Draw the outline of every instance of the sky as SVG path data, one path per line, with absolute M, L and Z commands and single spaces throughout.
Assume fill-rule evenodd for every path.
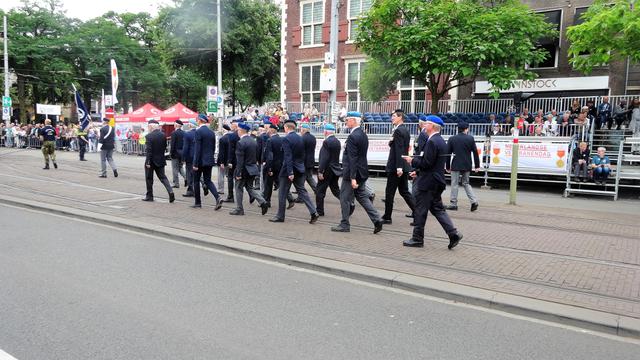
M 171 0 L 62 0 L 67 16 L 80 19 L 85 20 L 97 17 L 111 10 L 115 11 L 119 13 L 124 12 L 148 12 L 153 15 L 156 15 L 161 5 L 172 4 Z M 0 0 L 0 8 L 6 11 L 21 5 L 21 0 Z

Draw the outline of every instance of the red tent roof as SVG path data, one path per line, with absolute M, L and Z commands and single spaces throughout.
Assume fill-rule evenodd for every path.
M 151 119 L 159 120 L 162 112 L 163 111 L 148 103 L 140 108 L 128 114 L 124 115 L 115 116 L 116 122 L 146 122 Z
M 197 113 L 191 110 L 182 104 L 178 102 L 173 106 L 163 111 L 159 119 L 164 122 L 173 122 L 178 119 L 183 120 L 196 119 L 198 115 Z

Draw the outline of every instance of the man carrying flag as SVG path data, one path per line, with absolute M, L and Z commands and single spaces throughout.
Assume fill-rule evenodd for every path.
M 78 141 L 79 149 L 79 155 L 80 161 L 85 161 L 84 156 L 88 142 L 86 129 L 90 122 L 89 114 L 78 92 L 74 85 L 72 85 L 74 90 L 76 106 L 78 118 L 79 126 L 76 133 Z

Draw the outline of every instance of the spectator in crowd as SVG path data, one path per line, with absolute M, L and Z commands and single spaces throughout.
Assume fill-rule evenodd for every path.
M 627 103 L 624 99 L 619 102 L 619 105 L 615 107 L 613 114 L 614 119 L 616 124 L 616 129 L 619 130 L 624 125 L 628 122 L 631 111 L 627 107 Z
M 548 136 L 546 132 L 544 127 L 539 125 L 535 125 L 533 132 L 528 136 L 542 137 L 540 136 Z
M 593 156 L 591 166 L 593 170 L 593 177 L 595 184 L 605 185 L 611 170 L 610 162 L 609 157 L 605 155 L 606 151 L 606 147 L 598 147 L 597 151 L 597 155 Z
M 539 116 L 536 116 L 533 123 L 528 126 L 527 129 L 527 136 L 535 136 L 536 128 L 541 128 L 541 132 L 544 124 L 543 122 L 543 118 Z
M 559 124 L 558 125 L 558 135 L 561 136 L 570 136 L 571 134 L 570 119 L 571 121 L 571 112 L 566 110 L 563 114 Z
M 593 120 L 592 121 L 591 124 L 594 124 L 594 122 L 596 119 L 598 115 L 598 111 L 596 107 L 595 108 L 595 104 L 594 100 L 590 99 L 591 100 L 587 100 L 586 106 L 588 109 L 588 117 Z M 582 111 L 584 111 L 584 106 L 583 109 Z
M 601 104 L 597 108 L 597 129 L 601 129 L 606 123 L 608 129 L 610 130 L 613 122 L 612 113 L 612 109 L 608 96 L 604 96 Z
M 347 110 L 346 106 L 342 105 L 341 105 L 338 117 L 338 121 L 341 123 L 345 121 L 346 116 L 347 112 Z
M 13 147 L 14 145 L 14 129 L 15 127 L 13 123 L 10 123 L 8 127 L 6 129 L 5 133 L 6 147 Z
M 533 122 L 533 117 L 529 112 L 528 108 L 523 108 L 522 115 L 521 113 L 520 118 L 524 120 L 527 124 L 529 124 Z
M 504 136 L 504 133 L 499 123 L 496 123 L 492 125 L 491 128 L 487 134 L 488 137 L 495 136 Z
M 573 100 L 572 104 L 569 111 L 570 111 L 571 116 L 572 120 L 576 119 L 581 111 L 581 107 L 578 101 L 579 100 Z
M 559 121 L 558 114 L 556 109 L 552 109 L 550 113 L 552 115 L 553 121 L 554 119 L 557 123 Z
M 513 131 L 513 119 L 511 115 L 509 114 L 507 114 L 504 118 L 504 123 L 502 126 L 502 130 L 504 134 L 511 134 Z
M 587 116 L 587 112 L 581 112 L 578 116 L 574 121 L 574 123 L 577 127 L 576 132 L 576 136 L 581 140 L 585 140 L 587 136 L 589 129 L 589 122 Z
M 631 115 L 630 128 L 633 132 L 633 137 L 637 138 L 640 137 L 640 99 L 633 99 L 632 107 L 633 107 Z M 632 144 L 632 153 L 636 154 L 640 153 L 640 144 Z
M 556 136 L 558 133 L 558 127 L 557 123 L 556 118 L 552 113 L 548 113 L 546 117 L 546 121 L 544 123 L 544 128 L 543 132 L 548 136 Z
M 492 128 L 493 126 L 494 125 L 498 123 L 497 119 L 496 121 L 496 115 L 494 113 L 490 113 L 492 114 L 489 114 L 488 121 L 491 125 Z
M 95 129 L 91 126 L 88 131 L 87 137 L 89 141 L 89 152 L 96 152 L 97 150 L 97 138 Z
M 573 155 L 572 161 L 573 169 L 574 181 L 586 182 L 588 177 L 588 171 L 590 156 L 590 151 L 588 148 L 587 143 L 583 141 L 584 142 L 580 142 L 579 147 L 574 150 Z

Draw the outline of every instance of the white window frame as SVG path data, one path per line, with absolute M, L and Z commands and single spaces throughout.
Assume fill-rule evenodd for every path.
M 360 11 L 359 15 L 355 17 L 351 17 L 350 15 L 351 3 L 353 0 L 348 0 L 347 5 L 347 10 L 346 8 L 347 13 L 348 27 L 348 41 L 347 39 L 346 43 L 352 43 L 355 41 L 352 36 L 351 31 L 351 25 L 352 21 L 360 19 L 362 16 L 363 11 L 362 8 L 362 4 L 363 0 L 357 0 L 360 1 Z M 371 0 L 371 5 L 373 5 L 373 0 Z
M 310 99 L 309 104 L 314 104 L 313 97 L 314 94 L 322 94 L 324 91 L 320 90 L 315 91 L 311 90 L 313 87 L 313 72 L 311 72 L 310 85 L 310 91 L 302 91 L 302 69 L 305 67 L 310 67 L 319 66 L 321 70 L 323 66 L 323 62 L 307 62 L 303 63 L 299 63 L 299 86 L 298 88 L 300 96 L 301 103 L 305 103 L 307 102 L 303 99 L 305 94 L 310 94 Z
M 536 9 L 535 12 L 539 14 L 547 12 L 560 11 L 560 19 L 558 39 L 558 46 L 556 47 L 556 51 L 554 63 L 554 67 L 533 67 L 528 64 L 524 68 L 534 70 L 557 69 L 559 66 L 559 60 L 560 52 L 562 41 L 563 26 L 564 8 L 550 8 L 548 9 Z
M 407 113 L 415 113 L 415 107 L 416 101 L 415 95 L 416 91 L 420 91 L 425 90 L 425 97 L 418 101 L 426 102 L 426 97 L 428 90 L 426 86 L 426 79 L 423 81 L 425 86 L 417 86 L 415 78 L 411 78 L 411 86 L 402 85 L 402 80 L 398 81 L 397 86 L 398 98 L 401 104 L 405 101 L 410 101 L 410 111 Z M 411 91 L 411 99 L 402 99 L 402 91 Z
M 324 43 L 322 40 L 322 34 L 320 43 L 313 43 L 315 36 L 314 29 L 316 25 L 323 25 L 325 21 L 325 0 L 305 0 L 299 2 L 300 20 L 300 44 L 299 48 L 306 48 L 323 47 Z M 307 24 L 303 24 L 303 8 L 305 4 L 311 4 L 312 8 L 312 19 L 311 23 Z M 321 3 L 322 10 L 321 12 L 322 16 L 322 20 L 319 22 L 313 22 L 313 11 L 314 3 Z M 304 45 L 304 26 L 311 26 L 311 44 Z
M 348 104 L 354 101 L 357 103 L 357 107 L 356 111 L 359 111 L 360 102 L 362 101 L 359 87 L 361 79 L 362 69 L 362 64 L 367 63 L 367 58 L 357 58 L 355 59 L 345 60 L 345 65 L 344 86 L 344 90 L 346 94 L 346 100 L 347 104 Z M 358 87 L 354 90 L 348 88 L 349 76 L 348 70 L 350 64 L 354 64 L 358 64 Z M 349 96 L 349 92 L 357 92 L 357 99 L 352 101 Z

